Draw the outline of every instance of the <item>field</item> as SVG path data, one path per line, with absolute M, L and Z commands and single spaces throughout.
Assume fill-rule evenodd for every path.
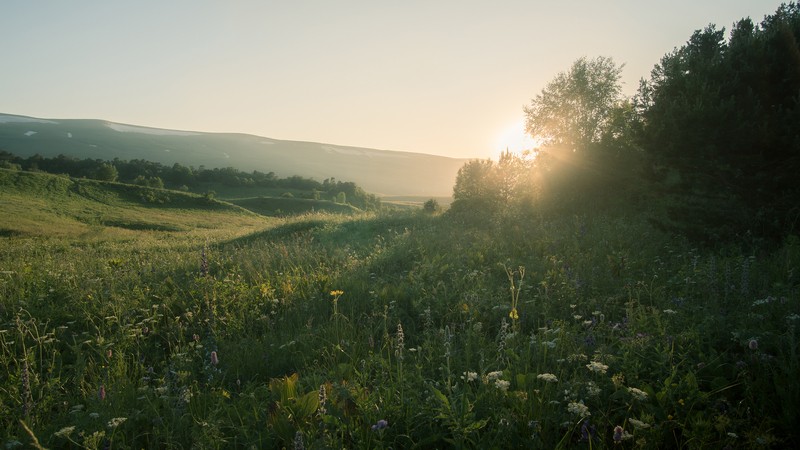
M 641 215 L 625 211 L 572 214 L 527 211 L 493 217 L 401 211 L 342 215 L 319 213 L 271 219 L 229 204 L 175 192 L 166 203 L 127 186 L 49 177 L 9 179 L 3 171 L 0 265 L 0 435 L 5 448 L 586 448 L 791 448 L 799 445 L 798 276 L 800 240 L 793 236 L 771 252 L 749 252 L 738 247 L 700 249 L 651 228 Z

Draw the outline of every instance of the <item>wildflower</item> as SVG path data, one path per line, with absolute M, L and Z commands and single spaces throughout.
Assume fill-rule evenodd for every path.
M 494 372 L 489 372 L 486 376 L 489 381 L 493 381 L 498 379 L 503 375 L 503 371 L 492 371 Z
M 750 340 L 748 344 L 749 349 L 754 351 L 758 349 L 758 341 L 754 338 Z
M 98 419 L 100 416 L 100 414 L 96 412 L 92 412 L 88 414 L 91 419 Z
M 636 429 L 645 429 L 650 428 L 651 425 L 639 420 L 630 418 L 632 419 L 628 419 L 628 422 L 632 424 Z
M 388 427 L 388 423 L 389 422 L 384 419 L 379 419 L 375 424 L 370 427 L 374 431 L 382 430 Z
M 29 364 L 27 359 L 24 359 L 21 371 L 22 396 L 23 404 L 23 415 L 26 416 L 28 415 L 33 407 L 33 403 L 31 391 L 29 369 Z
M 55 437 L 67 437 L 75 430 L 75 426 L 67 426 L 54 433 Z
M 330 293 L 331 296 L 337 298 L 344 294 L 345 293 L 341 290 L 332 290 Z
M 567 409 L 570 413 L 583 418 L 589 417 L 591 414 L 589 411 L 587 406 L 582 402 L 572 402 L 568 403 Z
M 106 390 L 104 385 L 101 385 L 98 392 L 98 396 L 101 401 L 105 400 L 106 396 Z
M 216 351 L 212 351 L 210 357 L 211 364 L 216 366 L 219 362 L 218 356 Z
M 543 373 L 545 374 L 541 374 L 537 375 L 537 379 L 540 379 L 550 383 L 554 383 L 558 381 L 557 377 L 553 374 L 549 373 Z
M 608 366 L 598 361 L 591 361 L 590 363 L 585 366 L 591 371 L 597 373 L 605 374 L 607 372 Z
M 616 426 L 614 430 L 613 438 L 615 445 L 621 443 L 626 440 L 633 438 L 634 437 L 620 426 Z
M 516 308 L 512 308 L 512 309 L 509 314 L 509 317 L 513 320 L 518 320 L 519 318 L 518 312 Z
M 499 389 L 504 392 L 507 391 L 510 386 L 510 382 L 505 380 L 504 380 L 499 379 L 495 381 L 495 387 Z
M 477 372 L 476 372 L 467 371 L 462 374 L 464 375 L 460 378 L 468 382 L 472 382 L 477 380 L 478 376 Z
M 396 341 L 395 346 L 396 344 L 395 353 L 397 357 L 401 360 L 403 356 L 404 344 L 404 333 L 401 322 L 398 322 L 396 337 Z
M 319 405 L 317 411 L 319 415 L 324 415 L 327 413 L 326 406 L 327 398 L 327 394 L 326 389 L 324 384 L 321 384 L 319 388 L 318 401 Z
M 596 427 L 590 424 L 591 423 L 587 420 L 582 423 L 581 430 L 581 440 L 587 441 L 591 439 L 596 433 Z
M 596 383 L 595 383 L 591 381 L 589 382 L 588 382 L 586 387 L 587 395 L 590 397 L 595 397 L 599 396 L 602 391 L 600 387 L 598 387 Z
M 116 417 L 118 418 L 113 418 L 107 423 L 107 427 L 110 428 L 116 428 L 127 420 L 127 418 L 123 417 Z
M 302 432 L 298 430 L 295 435 L 294 441 L 293 442 L 293 446 L 294 450 L 303 450 L 305 449 L 303 440 L 303 436 Z
M 670 309 L 667 309 L 663 310 L 663 313 L 671 315 L 677 314 L 678 313 L 674 310 Z
M 584 354 L 572 354 L 567 357 L 567 361 L 570 362 L 583 361 L 587 361 L 588 357 Z
M 640 401 L 642 401 L 646 400 L 648 396 L 647 393 L 639 389 L 633 387 L 629 387 L 628 390 L 634 398 Z
M 623 438 L 622 438 L 624 430 L 621 426 L 617 426 L 614 428 L 613 439 L 616 445 L 617 444 L 621 443 Z
M 737 439 L 738 437 L 737 433 L 729 432 L 728 431 L 727 436 L 733 439 Z

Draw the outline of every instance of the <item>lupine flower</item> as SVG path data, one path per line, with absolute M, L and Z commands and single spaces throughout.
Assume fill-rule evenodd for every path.
M 591 423 L 587 420 L 582 423 L 581 430 L 581 439 L 587 441 L 591 439 L 596 433 L 596 427 L 590 424 Z
M 319 401 L 318 412 L 321 415 L 325 415 L 327 412 L 326 408 L 327 396 L 325 385 L 321 384 L 319 388 L 319 392 L 318 397 Z
M 395 353 L 398 358 L 401 359 L 403 358 L 404 342 L 404 333 L 401 322 L 398 322 L 396 337 L 395 349 Z
M 303 436 L 302 432 L 298 430 L 295 435 L 294 441 L 293 442 L 293 446 L 294 450 L 303 450 L 305 449 L 303 440 Z
M 371 427 L 372 430 L 375 431 L 381 430 L 387 427 L 388 427 L 388 421 L 384 420 L 385 419 L 380 419 L 373 425 Z

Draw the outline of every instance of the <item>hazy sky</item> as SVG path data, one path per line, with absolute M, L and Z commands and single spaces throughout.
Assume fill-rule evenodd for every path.
M 48 118 L 92 118 L 171 129 L 250 133 L 269 137 L 464 157 L 495 157 L 507 144 L 514 148 L 519 139 L 523 108 L 557 73 L 565 70 L 579 57 L 609 56 L 624 65 L 624 90 L 630 95 L 663 55 L 686 42 L 693 32 L 712 22 L 729 30 L 734 21 L 748 16 L 759 22 L 782 3 L 776 0 L 642 0 L 502 1 L 439 0 L 349 1 L 140 0 L 130 1 L 2 0 L 0 10 L 0 112 Z

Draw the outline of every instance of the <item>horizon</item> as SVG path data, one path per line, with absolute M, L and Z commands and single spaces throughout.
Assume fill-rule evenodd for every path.
M 498 5 L 456 2 L 379 5 L 363 2 L 334 5 L 318 2 L 272 6 L 249 2 L 217 4 L 211 2 L 62 4 L 54 1 L 32 4 L 17 2 L 0 6 L 4 42 L 10 43 L 3 52 L 6 71 L 0 91 L 6 114 L 55 119 L 94 119 L 151 128 L 214 133 L 244 133 L 276 139 L 465 158 L 494 158 L 507 148 L 515 152 L 531 144 L 521 133 L 522 109 L 552 79 L 580 57 L 608 56 L 623 65 L 623 92 L 630 96 L 662 56 L 683 45 L 694 31 L 712 23 L 728 32 L 735 21 L 749 16 L 756 24 L 777 9 L 781 2 L 716 1 L 647 5 L 628 0 L 611 5 L 583 2 L 578 5 L 537 5 L 526 2 L 510 2 Z

